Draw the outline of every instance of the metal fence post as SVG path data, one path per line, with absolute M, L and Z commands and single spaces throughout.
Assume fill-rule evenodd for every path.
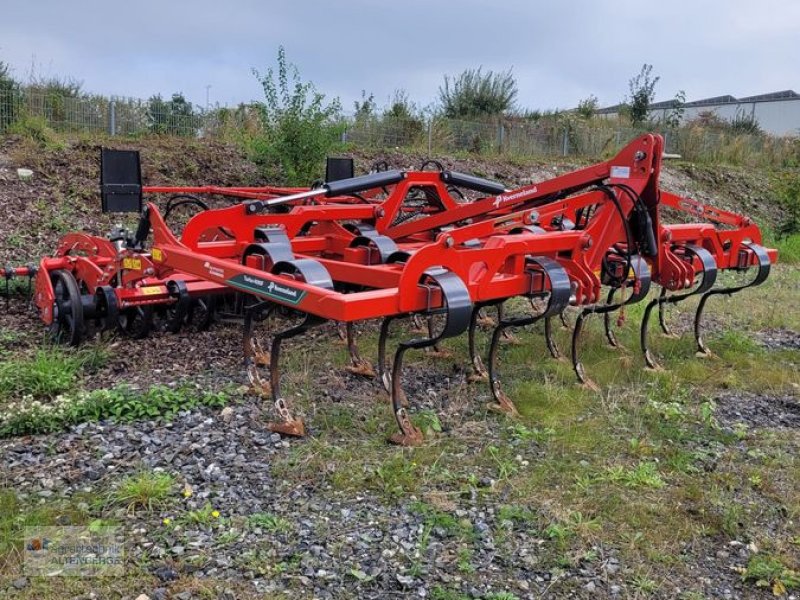
M 504 127 L 502 121 L 498 121 L 498 130 L 497 134 L 498 146 L 498 153 L 501 154 L 503 153 L 504 135 Z
M 433 118 L 431 117 L 428 122 L 427 140 L 428 152 L 429 157 L 432 153 L 432 130 Z
M 108 127 L 110 136 L 116 136 L 116 102 L 112 99 L 109 104 L 109 122 Z

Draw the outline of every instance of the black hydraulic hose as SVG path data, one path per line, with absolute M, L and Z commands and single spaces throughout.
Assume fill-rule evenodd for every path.
M 625 215 L 620 202 L 613 190 L 608 186 L 601 184 L 594 189 L 601 191 L 612 201 L 623 224 L 625 231 L 627 243 L 627 247 L 626 251 L 623 255 L 626 262 L 625 270 L 622 279 L 616 282 L 621 285 L 625 281 L 632 266 L 632 252 L 634 245 L 633 237 L 627 217 Z M 610 275 L 613 272 L 609 269 L 607 269 Z M 605 256 L 603 259 L 605 263 Z
M 657 242 L 648 208 L 639 194 L 626 184 L 608 184 L 613 187 L 618 187 L 630 197 L 633 203 L 637 213 L 637 233 L 640 238 L 636 240 L 640 247 L 640 252 L 648 256 L 654 256 L 658 254 Z

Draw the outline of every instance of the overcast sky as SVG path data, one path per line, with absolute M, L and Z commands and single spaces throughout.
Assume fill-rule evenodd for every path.
M 32 68 L 38 76 L 72 76 L 89 92 L 139 97 L 182 91 L 194 103 L 205 104 L 207 85 L 211 103 L 232 104 L 261 98 L 261 91 L 250 69 L 265 70 L 275 63 L 278 45 L 283 45 L 291 62 L 328 97 L 338 96 L 348 112 L 364 90 L 373 93 L 379 105 L 385 105 L 395 89 L 405 89 L 421 107 L 435 101 L 444 74 L 457 74 L 470 67 L 498 70 L 512 68 L 519 86 L 519 106 L 530 108 L 570 108 L 593 93 L 604 107 L 621 101 L 628 90 L 628 80 L 647 62 L 661 78 L 656 88 L 657 100 L 671 99 L 682 88 L 689 100 L 725 94 L 744 96 L 800 87 L 800 0 L 707 0 L 656 2 L 625 0 L 571 0 L 567 1 L 417 0 L 327 0 L 196 0 L 184 3 L 165 0 L 0 0 L 0 60 L 10 64 L 17 79 L 28 79 Z

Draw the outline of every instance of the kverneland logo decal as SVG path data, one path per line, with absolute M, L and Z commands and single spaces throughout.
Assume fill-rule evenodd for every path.
M 266 296 L 278 301 L 295 305 L 299 303 L 305 296 L 307 292 L 282 283 L 264 279 L 246 274 L 239 274 L 227 280 L 228 284 L 234 287 L 258 293 L 259 295 Z
M 538 189 L 535 185 L 532 189 L 524 189 L 521 191 L 511 193 L 507 193 L 501 194 L 497 196 L 493 203 L 494 207 L 497 208 L 503 203 L 512 200 L 523 198 L 530 194 L 534 194 L 537 193 Z

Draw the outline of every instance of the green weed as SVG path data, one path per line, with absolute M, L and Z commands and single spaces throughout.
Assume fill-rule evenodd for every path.
M 148 471 L 142 471 L 137 474 L 123 479 L 118 486 L 112 493 L 113 502 L 126 505 L 129 510 L 134 510 L 138 508 L 149 510 L 162 506 L 166 503 L 175 485 L 175 480 L 173 476 L 167 473 Z
M 250 528 L 258 528 L 263 529 L 269 532 L 278 533 L 289 533 L 292 529 L 292 525 L 290 521 L 282 517 L 269 513 L 254 513 L 247 518 L 247 523 Z

